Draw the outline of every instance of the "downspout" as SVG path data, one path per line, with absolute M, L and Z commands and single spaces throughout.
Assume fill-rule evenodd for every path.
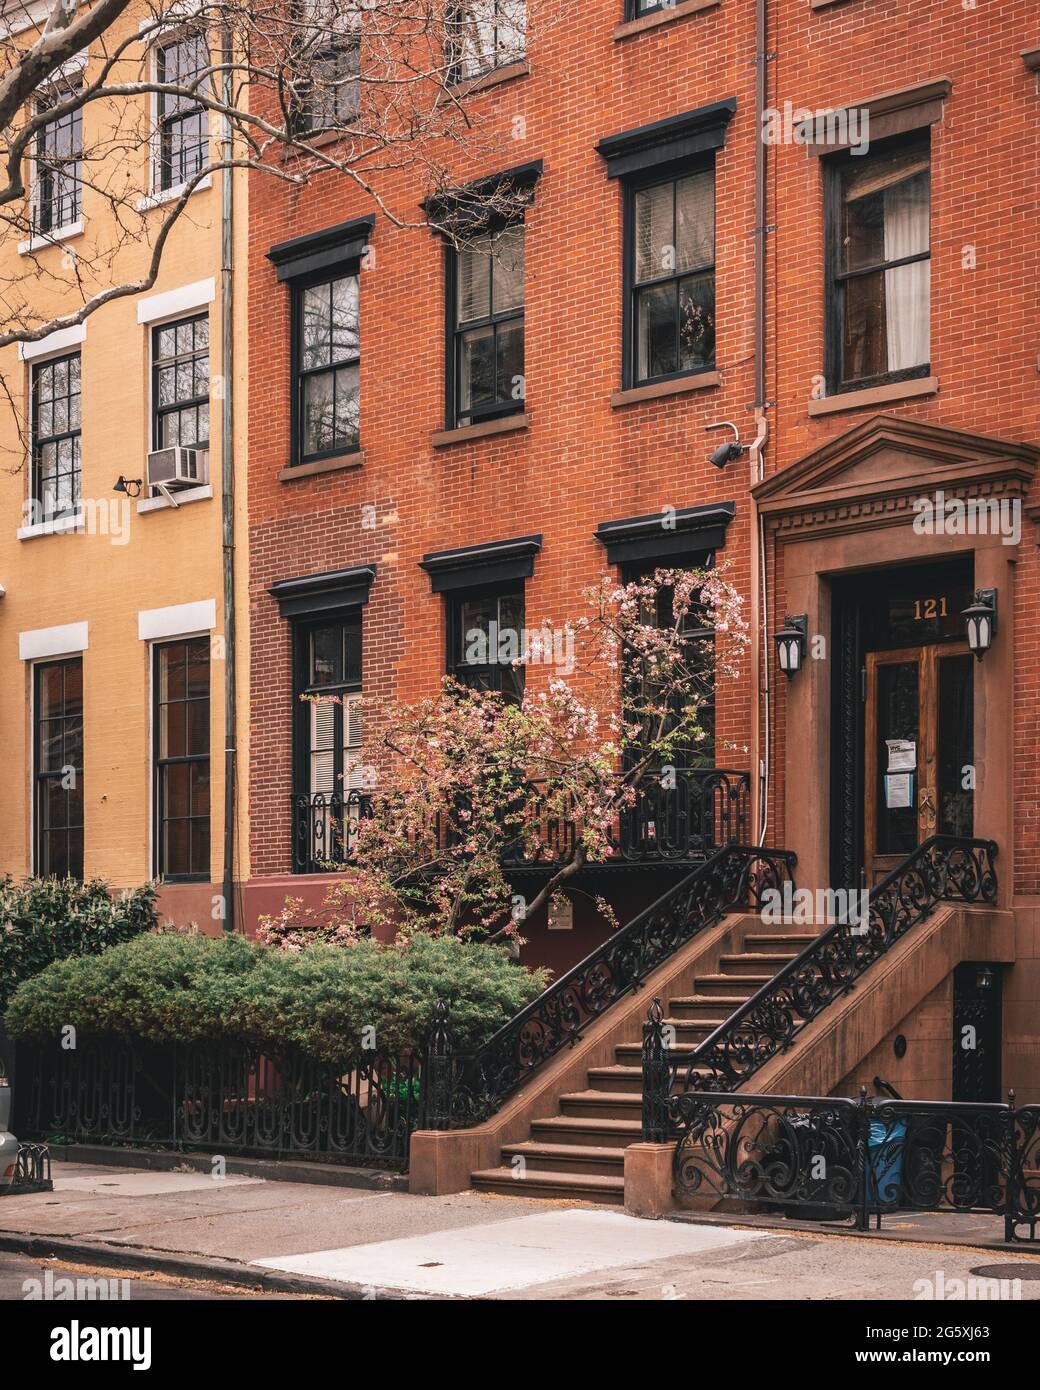
M 750 447 L 750 488 L 765 477 L 764 448 L 769 435 L 766 377 L 766 308 L 768 212 L 767 205 L 767 150 L 764 115 L 768 98 L 768 45 L 767 0 L 756 0 L 755 69 L 755 120 L 754 299 L 754 398 L 756 438 Z M 754 840 L 764 845 L 768 823 L 769 775 L 771 752 L 770 695 L 770 665 L 767 574 L 764 524 L 753 495 L 751 499 L 751 525 L 752 643 L 751 654 L 755 684 L 754 722 L 752 741 Z
M 222 29 L 221 99 L 224 110 L 221 117 L 221 159 L 224 165 L 221 181 L 221 368 L 223 393 L 221 411 L 222 533 L 223 598 L 225 655 L 224 706 L 224 829 L 222 891 L 225 933 L 235 931 L 234 881 L 237 756 L 234 515 L 233 342 L 233 173 L 229 165 L 233 155 L 233 135 L 229 112 L 232 104 L 232 37 L 229 25 Z

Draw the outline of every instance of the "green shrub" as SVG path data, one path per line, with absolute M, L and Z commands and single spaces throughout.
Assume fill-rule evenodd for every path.
M 373 1029 L 376 1049 L 392 1054 L 423 1045 L 439 999 L 449 1002 L 452 1038 L 457 1048 L 477 1046 L 545 987 L 545 972 L 529 972 L 511 962 L 504 948 L 450 938 L 417 937 L 391 946 L 367 939 L 355 945 L 333 948 L 320 944 L 291 953 L 234 936 L 218 939 L 172 934 L 146 935 L 98 955 L 58 961 L 17 989 L 6 1016 L 6 1028 L 15 1037 L 56 1040 L 66 1024 L 85 1037 L 111 1036 L 165 1043 L 247 1042 L 272 1048 L 291 1044 L 322 1060 L 348 1064 L 366 1056 L 366 1030 Z
M 56 960 L 76 956 L 96 954 L 156 927 L 155 887 L 149 883 L 114 897 L 101 879 L 83 883 L 70 878 L 29 878 L 16 884 L 8 877 L 0 878 L 0 1011 L 18 986 Z

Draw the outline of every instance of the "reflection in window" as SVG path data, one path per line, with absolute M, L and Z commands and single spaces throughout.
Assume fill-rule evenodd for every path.
M 636 382 L 643 382 L 709 369 L 714 365 L 715 341 L 714 206 L 714 170 L 708 170 L 632 192 L 633 244 L 631 249 Z
M 296 289 L 297 347 L 297 402 L 299 426 L 298 454 L 301 461 L 311 461 L 358 449 L 359 445 L 359 276 L 351 274 Z
M 450 643 L 450 672 L 459 683 L 472 688 L 497 692 L 509 701 L 519 703 L 524 690 L 524 667 L 512 665 L 516 657 L 523 654 L 524 592 L 520 588 L 495 594 L 459 595 L 449 601 Z
M 450 8 L 446 24 L 448 80 L 454 82 L 466 80 L 522 60 L 525 56 L 526 0 L 463 0 Z
M 165 879 L 209 879 L 210 862 L 210 683 L 209 640 L 200 638 L 163 645 L 155 649 L 156 749 L 155 779 L 157 848 L 156 859 L 158 874 Z
M 837 384 L 861 383 L 902 373 L 923 375 L 930 361 L 930 161 L 927 141 L 897 150 L 861 156 L 842 156 L 837 163 L 837 211 L 830 235 L 837 240 L 832 252 L 835 277 L 833 288 L 837 314 Z
M 81 401 L 80 354 L 76 353 L 34 365 L 32 373 L 32 444 L 34 519 L 44 521 L 75 514 L 80 502 L 81 472 Z
M 524 398 L 524 225 L 514 223 L 498 231 L 475 236 L 454 254 L 456 271 L 456 330 L 455 334 L 456 424 L 463 425 L 523 410 Z
M 37 665 L 34 671 L 35 740 L 34 747 L 35 871 L 37 875 L 82 878 L 84 862 L 83 728 L 83 700 L 82 659 L 78 658 Z
M 153 328 L 153 442 L 156 449 L 176 445 L 205 448 L 209 442 L 209 322 L 205 315 Z
M 158 147 L 158 190 L 163 191 L 178 187 L 193 178 L 207 162 L 208 130 L 208 114 L 196 98 L 210 61 L 207 40 L 204 34 L 188 34 L 159 47 L 156 52 L 156 82 L 182 89 L 174 93 L 159 91 L 157 95 Z

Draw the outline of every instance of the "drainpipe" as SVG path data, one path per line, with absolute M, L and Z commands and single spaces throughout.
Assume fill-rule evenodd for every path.
M 233 156 L 232 122 L 227 112 L 232 102 L 232 37 L 229 25 L 222 30 L 222 59 L 221 92 L 225 111 L 221 117 L 221 158 L 224 163 L 221 180 L 221 366 L 223 392 L 221 418 L 223 604 L 225 651 L 224 710 L 224 829 L 222 891 L 225 933 L 235 931 L 234 887 L 236 782 L 237 770 L 235 589 L 234 562 L 234 516 L 233 343 L 233 173 L 227 165 Z
M 765 476 L 764 450 L 769 434 L 766 377 L 766 308 L 768 212 L 767 203 L 767 147 L 764 137 L 764 114 L 768 98 L 768 0 L 755 0 L 755 106 L 757 127 L 755 137 L 754 284 L 754 378 L 756 437 L 749 450 L 751 488 Z M 752 732 L 752 753 L 754 840 L 764 845 L 768 822 L 769 771 L 771 756 L 768 596 L 764 525 L 753 496 L 751 500 L 751 657 L 755 683 L 754 724 Z

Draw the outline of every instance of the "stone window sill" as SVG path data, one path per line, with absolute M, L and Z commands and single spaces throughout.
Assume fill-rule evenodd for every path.
M 611 408 L 616 409 L 651 400 L 695 392 L 720 386 L 722 379 L 719 371 L 712 371 L 668 381 L 615 391 L 610 398 Z
M 845 392 L 818 400 L 810 400 L 807 407 L 809 416 L 814 417 L 883 404 L 906 399 L 936 394 L 939 389 L 938 377 L 928 376 L 870 388 Z
M 59 244 L 84 234 L 84 224 L 81 218 L 65 227 L 56 229 L 44 234 L 38 234 L 18 244 L 17 250 L 19 255 L 33 254 L 50 246 Z
M 432 433 L 431 441 L 433 448 L 443 448 L 451 445 L 518 431 L 526 430 L 529 416 L 525 413 L 519 413 L 476 424 Z
M 181 184 L 164 190 L 157 191 L 139 198 L 136 205 L 138 211 L 143 212 L 178 200 L 184 193 L 186 185 Z M 191 196 L 199 192 L 212 187 L 212 179 L 210 175 L 206 175 L 191 189 Z
M 213 498 L 213 485 L 204 485 L 172 493 L 176 501 L 176 507 L 161 493 L 155 496 L 141 498 L 137 501 L 136 510 L 140 514 L 167 509 L 178 509 L 184 505 Z
M 16 538 L 21 541 L 28 540 L 48 535 L 69 533 L 85 527 L 85 514 L 81 511 L 72 515 L 36 523 L 18 528 L 16 532 Z
M 692 14 L 716 8 L 721 4 L 721 0 L 678 0 L 675 4 L 663 9 L 651 12 L 620 23 L 615 26 L 613 37 L 615 41 L 621 41 L 653 29 L 663 26 Z
M 287 465 L 280 469 L 277 475 L 279 481 L 290 482 L 303 478 L 359 468 L 364 465 L 366 456 L 364 450 L 356 450 L 349 453 L 313 462 L 293 465 Z
M 438 100 L 449 101 L 455 98 L 461 99 L 467 96 L 482 92 L 529 73 L 528 63 L 524 60 L 508 64 L 483 74 L 448 85 Z

